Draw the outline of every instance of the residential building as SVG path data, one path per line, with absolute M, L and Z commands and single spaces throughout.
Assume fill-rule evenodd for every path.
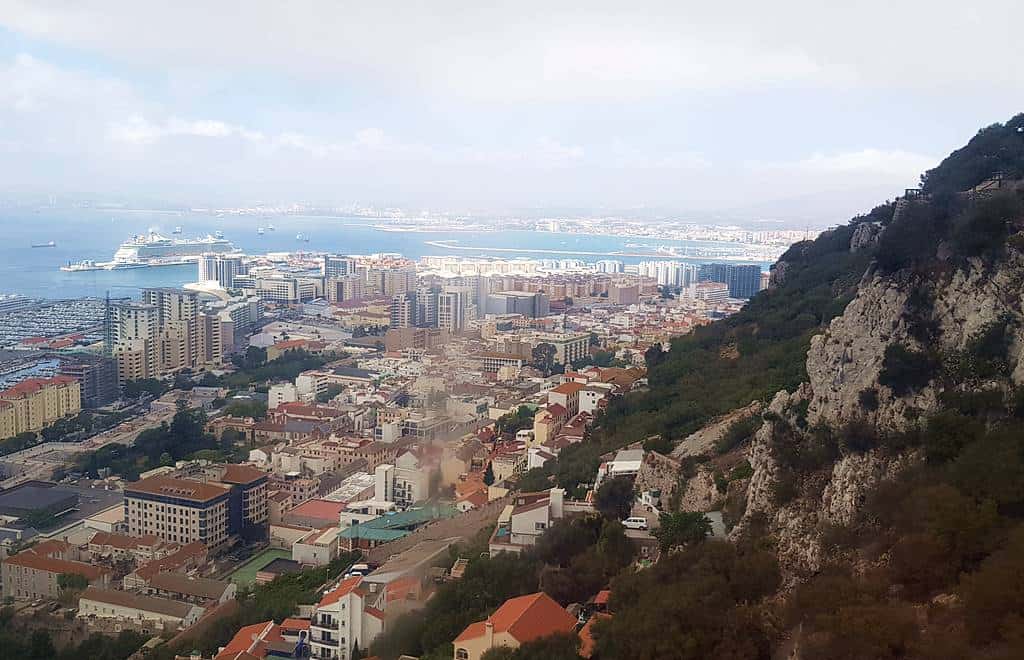
M 518 554 L 535 545 L 539 537 L 556 521 L 565 516 L 565 491 L 559 487 L 537 493 L 520 493 L 515 496 L 514 504 L 508 504 L 499 516 L 497 525 L 489 543 L 490 556 L 506 552 Z
M 354 259 L 350 257 L 339 255 L 332 255 L 328 254 L 323 256 L 323 260 L 321 266 L 321 274 L 328 279 L 337 279 L 356 274 L 356 263 Z
M 548 392 L 548 398 L 549 404 L 556 404 L 562 406 L 567 412 L 567 417 L 571 418 L 576 416 L 580 409 L 580 392 L 586 387 L 582 384 L 577 382 L 566 382 L 554 388 Z
M 317 603 L 310 624 L 310 641 L 313 657 L 343 660 L 349 660 L 356 645 L 361 649 L 367 649 L 374 638 L 382 632 L 384 627 L 384 613 L 371 605 L 377 597 L 362 585 L 363 577 L 357 576 L 343 580 Z
M 503 646 L 514 649 L 525 643 L 550 635 L 571 633 L 577 623 L 577 618 L 571 615 L 547 594 L 540 592 L 508 600 L 485 620 L 471 624 L 454 640 L 454 660 L 479 660 L 490 649 Z
M 59 577 L 65 574 L 78 574 L 86 578 L 90 584 L 104 586 L 110 583 L 111 574 L 108 569 L 71 559 L 72 549 L 70 545 L 61 541 L 52 540 L 40 543 L 5 559 L 0 566 L 0 576 L 3 586 L 3 596 L 21 600 L 52 599 L 58 598 L 60 594 Z
M 376 482 L 374 496 L 374 500 L 394 502 L 401 507 L 408 507 L 417 502 L 427 499 L 429 484 L 429 471 L 422 468 L 412 452 L 405 452 L 398 457 L 393 465 L 389 464 L 377 465 L 375 472 Z
M 0 392 L 0 437 L 11 437 L 20 433 L 29 431 L 36 432 L 66 416 L 76 414 L 81 410 L 81 384 L 72 376 L 56 376 L 51 378 L 34 378 L 25 380 L 6 390 Z
M 208 253 L 201 256 L 198 263 L 199 269 L 198 278 L 199 282 L 216 281 L 220 287 L 227 289 L 234 288 L 234 277 L 248 273 L 242 256 L 212 253 Z
M 77 617 L 84 618 L 114 619 L 120 622 L 144 627 L 148 624 L 176 628 L 186 628 L 197 622 L 205 610 L 196 604 L 163 598 L 136 594 L 129 592 L 89 587 L 80 595 Z
M 487 296 L 487 302 L 486 313 L 496 315 L 517 314 L 529 318 L 540 318 L 546 316 L 551 312 L 548 297 L 542 292 L 518 291 L 513 290 L 492 293 Z
M 466 326 L 468 321 L 473 320 L 469 314 L 469 306 L 473 293 L 469 287 L 449 286 L 444 288 L 438 299 L 438 327 L 446 329 L 453 334 L 459 334 Z
M 58 374 L 74 378 L 79 382 L 81 394 L 81 407 L 85 409 L 98 408 L 108 405 L 117 399 L 120 393 L 118 383 L 118 372 L 116 360 L 108 357 L 84 353 L 74 354 L 61 362 Z
M 129 534 L 135 536 L 154 535 L 164 540 L 183 544 L 200 542 L 215 552 L 229 540 L 229 501 L 232 496 L 230 487 L 222 484 L 202 482 L 166 476 L 155 476 L 125 485 L 125 508 Z
M 151 578 L 145 589 L 146 594 L 150 595 L 159 596 L 201 605 L 212 601 L 221 604 L 233 599 L 237 591 L 237 585 L 231 582 L 207 578 L 170 571 L 164 571 L 157 574 Z

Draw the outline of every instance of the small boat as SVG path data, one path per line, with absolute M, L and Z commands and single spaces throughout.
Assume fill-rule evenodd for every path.
M 214 233 L 214 236 L 219 239 L 225 238 L 224 237 L 224 232 L 220 230 L 216 230 Z
M 182 234 L 182 227 L 180 226 L 176 226 L 173 231 L 173 234 Z
M 34 248 L 51 248 L 56 247 L 56 242 L 51 240 L 45 243 L 32 244 L 31 247 Z
M 268 224 L 266 228 L 269 231 L 275 231 L 275 228 L 273 224 Z
M 257 230 L 257 234 L 261 236 L 264 235 L 265 231 L 263 227 L 258 227 Z

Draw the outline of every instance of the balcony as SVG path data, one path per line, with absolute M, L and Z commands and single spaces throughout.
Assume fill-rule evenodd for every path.
M 322 620 L 311 622 L 312 627 L 324 629 L 329 630 L 339 630 L 340 626 L 339 620 L 334 620 L 322 619 Z

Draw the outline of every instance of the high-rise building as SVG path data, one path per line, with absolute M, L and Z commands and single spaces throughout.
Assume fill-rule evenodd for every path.
M 212 253 L 206 253 L 200 257 L 198 264 L 199 268 L 199 282 L 216 281 L 224 289 L 233 288 L 235 276 L 247 274 L 247 270 L 242 257 L 237 255 L 228 255 Z
M 158 310 L 158 319 L 160 340 L 159 349 L 159 369 L 164 374 L 197 367 L 199 354 L 199 300 L 197 292 L 171 288 L 152 288 L 143 290 L 142 295 L 143 302 L 156 306 Z
M 470 304 L 473 293 L 468 287 L 456 286 L 449 286 L 444 288 L 438 299 L 438 327 L 443 328 L 454 334 L 459 332 L 466 326 L 467 322 L 471 320 L 468 308 Z
M 62 360 L 59 370 L 60 374 L 74 378 L 79 382 L 81 391 L 81 408 L 98 408 L 109 404 L 116 400 L 119 394 L 117 362 L 109 357 L 85 353 L 76 353 Z
M 124 302 L 111 306 L 111 332 L 113 345 L 112 351 L 118 365 L 118 378 L 120 383 L 148 378 L 158 377 L 158 351 L 157 346 L 159 327 L 159 312 L 155 305 L 135 302 Z
M 326 296 L 329 302 L 334 303 L 347 302 L 360 299 L 364 297 L 364 278 L 357 274 L 353 273 L 347 275 L 330 278 L 325 281 Z
M 324 277 L 330 279 L 336 279 L 355 274 L 356 270 L 356 265 L 355 260 L 349 257 L 337 255 L 324 255 L 321 267 L 321 272 Z
M 390 306 L 390 328 L 406 328 L 415 326 L 416 314 L 416 296 L 412 293 L 404 293 L 393 296 Z
M 624 270 L 623 262 L 618 260 L 600 260 L 595 263 L 596 270 L 601 273 L 622 273 Z
M 414 326 L 424 328 L 434 328 L 438 327 L 438 312 L 439 298 L 441 291 L 440 287 L 432 286 L 434 287 L 419 287 L 415 293 L 415 317 Z
M 382 293 L 386 296 L 393 296 L 403 294 L 415 290 L 416 280 L 416 275 L 414 270 L 406 269 L 385 269 L 382 274 Z
M 519 314 L 528 318 L 539 318 L 550 314 L 550 307 L 547 295 L 541 292 L 511 291 L 504 291 L 490 294 L 487 299 L 486 313 L 496 315 Z
M 760 290 L 761 278 L 761 270 L 759 266 L 721 263 L 704 264 L 700 267 L 699 280 L 722 283 L 729 285 L 729 297 L 736 298 L 751 298 Z

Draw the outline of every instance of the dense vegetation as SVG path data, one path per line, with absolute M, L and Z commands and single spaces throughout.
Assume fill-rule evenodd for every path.
M 202 651 L 208 657 L 228 642 L 241 627 L 270 620 L 280 623 L 285 618 L 296 615 L 297 605 L 317 602 L 320 596 L 319 591 L 325 584 L 341 575 L 345 569 L 360 558 L 359 553 L 343 553 L 326 566 L 306 569 L 297 573 L 279 576 L 267 584 L 248 589 L 240 589 L 236 596 L 240 606 L 234 615 L 219 619 L 196 640 L 185 641 L 185 648 L 173 648 L 167 645 L 160 647 L 148 657 L 154 660 L 168 660 L 175 657 L 175 653 L 181 653 L 195 649 Z
M 13 607 L 0 608 L 0 659 L 21 660 L 80 660 L 86 658 L 93 660 L 124 660 L 140 648 L 147 638 L 141 634 L 131 631 L 125 631 L 114 637 L 107 636 L 97 633 L 91 635 L 79 644 L 67 646 L 58 651 L 49 632 L 45 629 L 39 628 L 32 630 L 17 627 L 17 621 Z
M 779 286 L 755 296 L 741 313 L 674 340 L 670 352 L 653 349 L 648 355 L 650 389 L 613 402 L 592 441 L 567 448 L 553 466 L 523 476 L 538 485 L 546 476 L 571 489 L 592 480 L 600 455 L 655 434 L 671 439 L 683 437 L 715 416 L 784 389 L 792 391 L 803 379 L 807 341 L 845 307 L 869 262 L 914 290 L 903 314 L 911 340 L 893 345 L 886 352 L 879 384 L 904 397 L 931 385 L 939 394 L 940 410 L 901 433 L 882 432 L 861 419 L 837 428 L 809 427 L 804 411 L 791 411 L 786 420 L 775 415 L 771 450 L 778 465 L 775 505 L 820 496 L 827 471 L 840 455 L 875 450 L 901 455 L 910 450 L 925 459 L 875 490 L 850 526 L 822 526 L 826 566 L 780 599 L 774 540 L 755 516 L 739 545 L 699 541 L 701 521 L 682 516 L 666 518 L 660 537 L 682 539 L 683 550 L 669 553 L 651 570 L 622 575 L 613 583 L 612 620 L 597 625 L 597 658 L 769 658 L 787 636 L 799 633 L 802 658 L 1024 658 L 1024 390 L 1008 381 L 1014 359 L 1007 352 L 1019 319 L 1003 318 L 977 331 L 962 350 L 943 353 L 936 348 L 937 325 L 931 320 L 933 288 L 962 267 L 989 268 L 1012 247 L 1020 249 L 1024 199 L 1013 187 L 982 196 L 960 194 L 1001 170 L 1016 179 L 1024 175 L 1023 114 L 1007 124 L 989 127 L 923 177 L 922 198 L 905 206 L 896 221 L 891 202 L 786 253 Z M 864 221 L 885 226 L 877 247 L 851 253 L 850 239 Z M 742 445 L 754 430 L 744 423 L 729 430 L 715 449 L 724 454 Z M 865 413 L 879 408 L 880 390 L 870 387 L 857 394 Z
M 452 642 L 468 624 L 485 619 L 507 599 L 541 590 L 563 605 L 584 602 L 606 586 L 632 562 L 635 550 L 618 521 L 591 516 L 558 521 L 540 539 L 533 551 L 522 556 L 503 554 L 490 559 L 486 552 L 490 529 L 485 530 L 467 546 L 456 552 L 471 559 L 462 579 L 442 585 L 421 610 L 401 616 L 371 645 L 371 653 L 390 660 L 403 653 L 420 657 L 424 660 L 446 660 L 453 656 Z M 574 640 L 561 639 L 539 642 L 512 656 L 517 660 L 556 658 L 577 658 Z
M 76 469 L 91 477 L 98 477 L 98 471 L 106 467 L 130 481 L 138 479 L 139 473 L 162 464 L 170 464 L 200 450 L 218 449 L 218 442 L 204 431 L 207 416 L 200 410 L 187 409 L 182 403 L 179 407 L 170 424 L 164 424 L 159 427 L 141 432 L 131 446 L 112 444 L 93 452 L 78 454 L 75 459 Z

